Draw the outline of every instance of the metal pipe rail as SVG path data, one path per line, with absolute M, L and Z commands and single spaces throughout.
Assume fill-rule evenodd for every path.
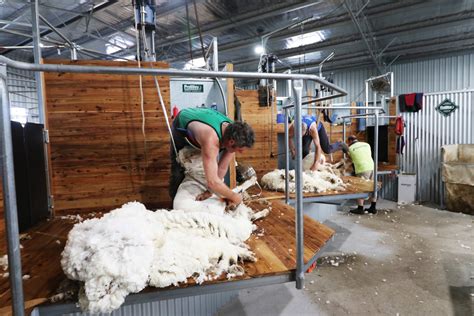
M 308 80 L 317 82 L 338 91 L 341 95 L 333 96 L 333 98 L 347 95 L 347 91 L 315 75 L 275 73 L 241 72 L 200 71 L 169 69 L 163 69 L 128 67 L 87 66 L 68 65 L 34 64 L 12 60 L 4 56 L 0 56 L 0 64 L 4 64 L 10 67 L 24 70 L 46 72 L 72 73 L 111 74 L 134 75 L 164 76 L 181 77 L 199 77 L 226 78 L 261 79 L 292 80 Z
M 303 106 L 300 108 L 305 109 L 360 109 L 367 110 L 365 109 L 372 110 L 383 110 L 383 108 L 381 107 L 373 107 L 363 108 L 356 106 Z M 288 109 L 295 107 L 295 106 L 293 103 L 282 107 L 283 110 Z M 365 114 L 364 114 L 362 115 L 367 115 Z
M 81 73 L 162 76 L 185 77 L 239 78 L 291 80 L 296 102 L 297 123 L 301 125 L 301 100 L 303 85 L 303 80 L 309 80 L 317 82 L 338 92 L 333 98 L 347 95 L 347 91 L 315 75 L 272 73 L 201 71 L 187 71 L 172 69 L 138 68 L 93 66 L 39 64 L 33 64 L 12 60 L 4 56 L 0 56 L 0 63 L 13 68 L 38 72 Z M 0 127 L 2 142 L 0 155 L 3 172 L 3 186 L 8 250 L 10 265 L 10 280 L 12 291 L 12 298 L 15 315 L 23 315 L 23 294 L 21 270 L 21 258 L 19 246 L 18 224 L 16 208 L 16 198 L 14 180 L 14 176 L 9 102 L 7 98 L 8 90 L 6 78 L 0 77 L 0 90 L 1 94 L 0 103 L 1 108 Z M 297 135 L 301 137 L 297 141 L 297 165 L 296 184 L 297 190 L 295 219 L 296 225 L 297 257 L 296 280 L 296 287 L 302 290 L 304 281 L 304 261 L 303 252 L 304 248 L 303 231 L 302 161 L 302 151 L 301 130 L 297 128 Z

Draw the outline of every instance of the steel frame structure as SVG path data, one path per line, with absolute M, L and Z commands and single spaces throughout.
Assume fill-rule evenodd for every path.
M 193 77 L 232 78 L 266 79 L 283 80 L 291 80 L 296 99 L 295 109 L 297 113 L 301 113 L 301 99 L 303 84 L 303 80 L 311 80 L 339 92 L 332 97 L 337 97 L 347 95 L 345 90 L 315 75 L 268 73 L 203 71 L 187 71 L 171 69 L 136 68 L 93 66 L 59 65 L 18 62 L 0 55 L 0 64 L 4 64 L 9 67 L 37 72 L 62 72 L 100 74 L 104 73 L 111 74 L 161 76 Z M 24 309 L 19 238 L 15 186 L 10 119 L 10 111 L 6 78 L 0 76 L 0 100 L 1 110 L 0 131 L 2 139 L 1 153 L 2 161 L 5 214 L 10 274 L 10 280 L 12 291 L 13 310 L 15 315 L 24 315 Z M 297 149 L 297 169 L 296 182 L 299 190 L 296 201 L 296 212 L 297 258 L 296 278 L 285 278 L 290 281 L 296 280 L 296 287 L 301 290 L 304 281 L 303 236 L 303 198 L 301 190 L 302 186 L 302 143 L 300 136 L 296 143 Z M 257 281 L 246 280 L 241 281 L 242 286 L 250 286 L 255 283 L 262 285 L 275 283 L 275 278 L 263 278 Z M 201 292 L 201 287 L 188 290 L 192 293 Z M 297 124 L 301 124 L 301 114 L 296 118 Z M 226 285 L 216 285 L 217 289 Z M 234 282 L 228 285 L 233 286 Z

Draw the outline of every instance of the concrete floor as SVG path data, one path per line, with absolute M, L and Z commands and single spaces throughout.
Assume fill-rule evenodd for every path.
M 336 235 L 329 245 L 315 270 L 306 276 L 305 289 L 301 291 L 295 290 L 294 283 L 244 290 L 240 292 L 238 298 L 232 301 L 221 309 L 217 315 L 368 315 L 474 315 L 474 216 L 449 212 L 416 205 L 398 207 L 395 203 L 381 200 L 378 204 L 379 211 L 378 215 L 350 215 L 347 211 L 350 207 L 341 207 L 311 204 L 305 205 L 305 213 L 335 229 Z

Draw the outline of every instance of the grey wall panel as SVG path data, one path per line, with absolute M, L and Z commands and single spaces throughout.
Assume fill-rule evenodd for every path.
M 390 175 L 382 175 L 378 177 L 378 180 L 382 182 L 382 187 L 379 193 L 379 196 L 384 199 L 393 201 L 397 201 L 397 178 Z
M 415 113 L 402 113 L 406 123 L 406 140 L 407 146 L 402 161 L 405 172 L 409 172 L 418 173 L 420 186 L 419 191 L 421 201 L 430 201 L 440 204 L 441 184 L 440 166 L 441 160 L 441 146 L 451 144 L 472 144 L 474 141 L 474 131 L 473 127 L 474 113 L 474 90 L 466 90 L 462 91 L 429 93 L 424 96 L 424 106 L 422 111 Z M 436 106 L 447 98 L 460 107 L 448 117 L 443 116 L 436 110 Z M 419 161 L 419 170 L 417 170 L 417 161 Z
M 474 89 L 474 52 L 440 57 L 401 63 L 392 65 L 390 71 L 393 71 L 395 76 L 395 94 L 400 94 L 414 92 L 422 92 L 426 93 L 431 92 L 457 90 L 470 89 Z M 365 80 L 377 74 L 375 68 L 371 67 L 369 68 L 362 68 L 343 71 L 337 71 L 334 75 L 335 83 L 348 91 L 349 96 L 335 100 L 334 102 L 361 101 L 365 100 L 364 90 Z
M 124 306 L 110 314 L 102 314 L 100 315 L 115 316 L 186 316 L 190 315 L 197 316 L 209 316 L 213 315 L 223 306 L 233 299 L 237 297 L 239 291 L 228 291 L 218 293 L 194 296 L 151 302 L 129 305 Z M 92 314 L 84 313 L 73 313 L 69 314 L 65 314 L 65 316 L 92 316 Z

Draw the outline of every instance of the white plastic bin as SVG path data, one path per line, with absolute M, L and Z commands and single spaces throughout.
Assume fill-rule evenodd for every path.
M 398 175 L 398 204 L 410 204 L 415 202 L 416 196 L 416 174 L 412 173 L 404 173 Z

